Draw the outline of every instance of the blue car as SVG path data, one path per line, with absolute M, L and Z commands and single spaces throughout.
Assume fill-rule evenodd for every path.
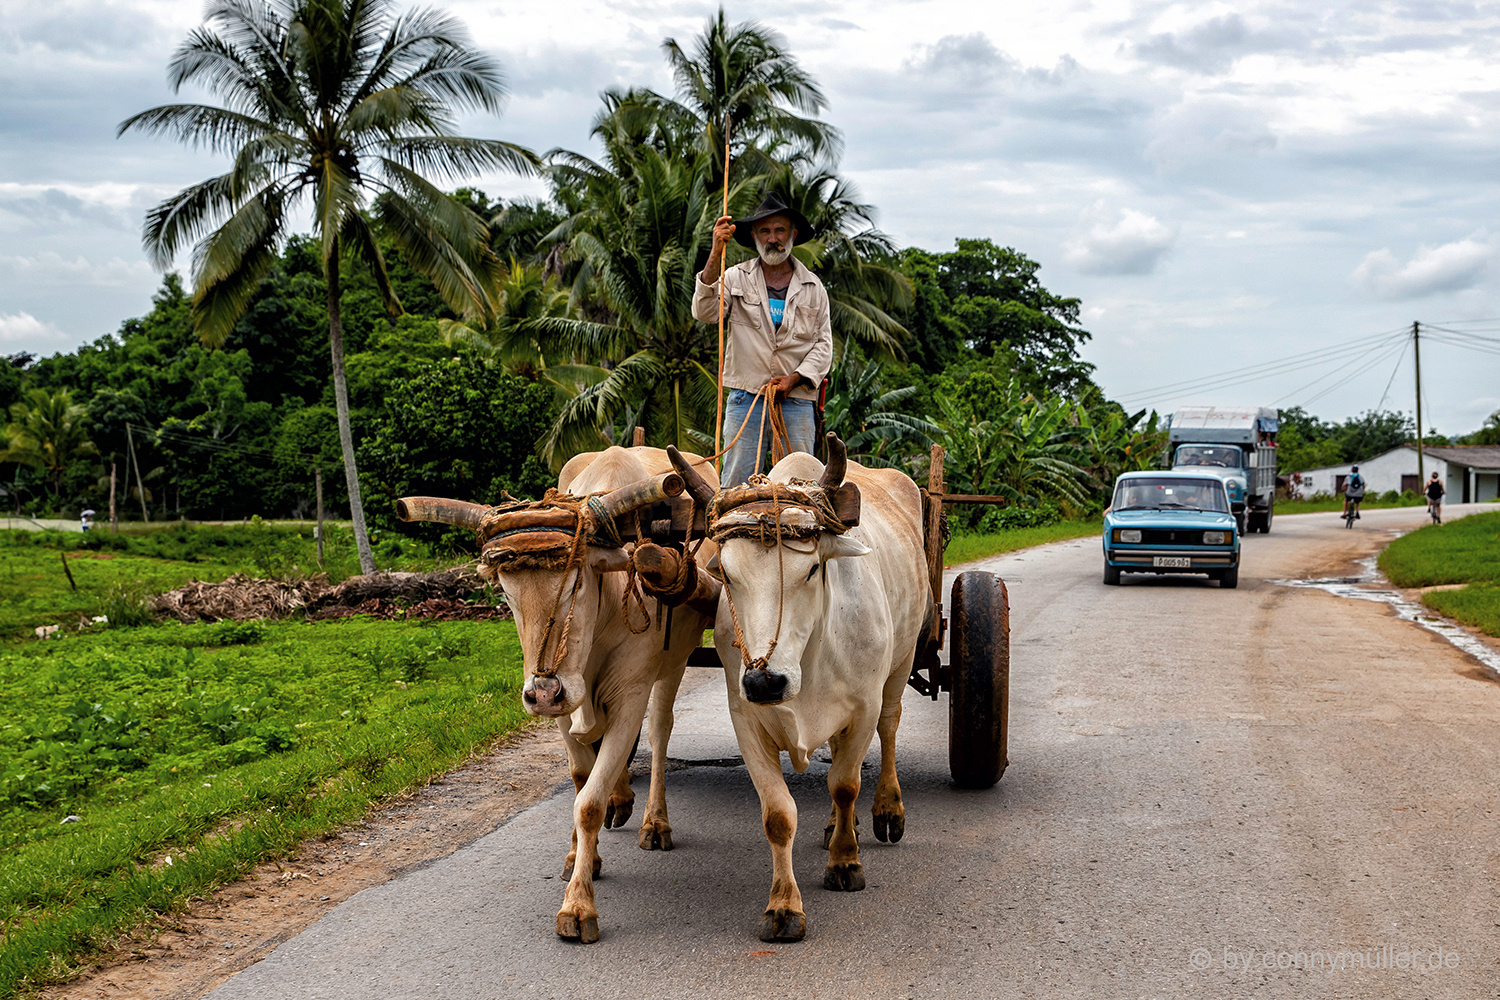
M 1185 573 L 1206 574 L 1223 588 L 1236 588 L 1240 557 L 1240 535 L 1223 480 L 1197 472 L 1126 472 L 1117 479 L 1111 505 L 1105 513 L 1103 530 L 1104 584 L 1119 585 L 1122 573 Z

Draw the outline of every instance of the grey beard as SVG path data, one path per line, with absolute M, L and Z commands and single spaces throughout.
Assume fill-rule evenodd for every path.
M 794 245 L 792 241 L 788 241 L 781 250 L 767 250 L 767 244 L 757 240 L 756 245 L 757 252 L 762 262 L 771 266 L 777 266 L 785 262 L 791 254 Z

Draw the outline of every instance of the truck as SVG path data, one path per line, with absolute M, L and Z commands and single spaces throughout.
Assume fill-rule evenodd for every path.
M 1180 408 L 1170 416 L 1168 429 L 1169 467 L 1175 471 L 1211 474 L 1224 482 L 1241 535 L 1253 531 L 1269 533 L 1274 512 L 1277 461 L 1276 440 L 1280 412 L 1274 407 L 1236 408 L 1198 406 Z

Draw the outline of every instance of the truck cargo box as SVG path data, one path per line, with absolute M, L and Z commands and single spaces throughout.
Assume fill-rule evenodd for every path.
M 1273 438 L 1279 426 L 1279 410 L 1271 407 L 1239 408 L 1227 407 L 1182 407 L 1172 415 L 1169 422 L 1169 441 L 1173 443 L 1204 442 L 1253 445 Z

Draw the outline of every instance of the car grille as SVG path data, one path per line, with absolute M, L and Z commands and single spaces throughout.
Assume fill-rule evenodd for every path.
M 1180 530 L 1142 529 L 1142 544 L 1198 545 L 1203 544 L 1203 530 Z

